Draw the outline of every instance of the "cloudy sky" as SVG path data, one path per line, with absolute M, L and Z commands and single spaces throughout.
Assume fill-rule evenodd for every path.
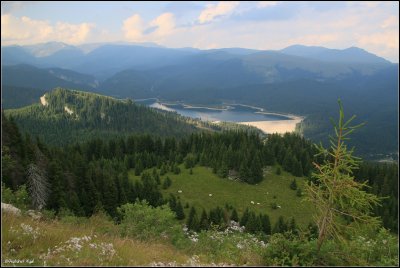
M 313 45 L 341 49 L 353 46 L 360 47 L 394 62 L 399 62 L 399 2 L 287 2 L 283 1 L 225 2 L 86 2 L 73 2 L 1 1 L 1 45 L 17 44 L 22 45 L 40 43 L 51 41 L 59 41 L 74 45 L 86 43 L 123 41 L 130 42 L 152 42 L 169 47 L 194 47 L 203 49 L 227 47 L 239 47 L 259 49 L 280 49 L 294 44 Z

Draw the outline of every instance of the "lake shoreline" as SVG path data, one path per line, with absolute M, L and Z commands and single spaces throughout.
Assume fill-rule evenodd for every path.
M 242 122 L 238 122 L 238 124 L 247 125 L 255 127 L 267 134 L 277 133 L 279 134 L 283 134 L 289 132 L 294 132 L 296 129 L 296 125 L 300 123 L 304 119 L 299 117 L 298 118 L 290 120 L 284 120 L 264 121 Z
M 214 111 L 224 111 L 233 110 L 235 106 L 241 106 L 250 108 L 254 110 L 254 114 L 277 116 L 285 118 L 286 119 L 274 120 L 244 121 L 234 122 L 233 123 L 252 126 L 258 128 L 263 132 L 268 134 L 273 133 L 283 134 L 287 132 L 294 132 L 297 124 L 301 123 L 305 118 L 305 117 L 297 115 L 266 111 L 264 108 L 249 105 L 241 104 L 231 104 L 223 103 L 223 108 L 218 108 L 186 104 L 182 102 L 169 102 L 161 101 L 156 98 L 149 98 L 147 99 L 142 99 L 137 101 L 146 100 L 155 100 L 153 108 L 155 108 L 170 111 L 174 111 L 174 109 L 186 109 L 190 110 L 195 109 L 202 109 Z M 203 120 L 217 124 L 225 120 Z M 232 122 L 231 120 L 226 122 Z

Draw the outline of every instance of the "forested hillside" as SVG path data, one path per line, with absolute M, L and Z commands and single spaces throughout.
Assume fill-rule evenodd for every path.
M 60 146 L 48 145 L 41 140 L 21 133 L 13 119 L 8 119 L 2 115 L 2 193 L 4 202 L 12 203 L 23 209 L 33 208 L 42 210 L 41 221 L 36 223 L 27 217 L 8 216 L 3 230 L 8 240 L 6 256 L 25 254 L 35 258 L 34 263 L 72 264 L 82 264 L 83 253 L 68 250 L 72 240 L 76 247 L 85 248 L 85 263 L 102 263 L 112 264 L 131 263 L 125 253 L 127 241 L 140 240 L 150 244 L 161 243 L 167 248 L 172 247 L 183 255 L 201 254 L 206 262 L 269 265 L 332 265 L 377 264 L 392 265 L 398 263 L 394 236 L 383 229 L 378 230 L 356 229 L 357 235 L 349 238 L 348 242 L 338 247 L 334 240 L 328 239 L 320 252 L 315 246 L 318 229 L 312 221 L 305 227 L 304 218 L 311 210 L 297 211 L 296 216 L 287 213 L 295 204 L 287 203 L 278 218 L 272 217 L 265 212 L 257 213 L 253 206 L 259 205 L 253 202 L 244 210 L 227 203 L 220 196 L 215 207 L 205 208 L 180 197 L 181 189 L 166 196 L 165 191 L 178 181 L 175 176 L 181 173 L 186 174 L 185 180 L 195 179 L 193 173 L 200 172 L 201 167 L 210 168 L 217 176 L 214 180 L 236 180 L 231 182 L 239 185 L 245 183 L 260 187 L 260 183 L 270 178 L 271 166 L 275 173 L 273 180 L 277 185 L 283 169 L 292 173 L 294 178 L 284 191 L 278 189 L 270 194 L 279 195 L 297 189 L 296 197 L 286 199 L 296 203 L 303 194 L 294 177 L 304 176 L 315 183 L 311 161 L 321 164 L 325 156 L 315 156 L 316 150 L 312 143 L 294 134 L 260 136 L 254 132 L 238 131 L 197 133 L 178 139 L 171 137 L 163 139 L 148 135 L 133 135 L 126 138 L 90 139 L 86 142 Z M 397 187 L 398 166 L 364 163 L 356 174 L 357 179 L 361 181 L 367 180 L 372 187 L 368 191 L 387 198 L 382 207 L 374 207 L 374 215 L 381 216 L 385 227 L 396 233 L 398 204 Z M 39 257 L 37 250 L 26 251 L 26 245 L 36 241 L 38 248 L 51 247 L 47 254 Z M 66 230 L 71 233 L 70 223 L 74 225 L 74 231 L 91 235 L 68 239 L 65 235 Z M 93 259 L 92 253 L 97 249 L 102 251 L 100 260 Z M 270 210 L 281 210 L 280 205 L 271 202 Z M 131 180 L 128 173 L 133 170 L 138 179 Z M 147 261 L 149 256 L 141 252 L 142 259 Z M 59 258 L 61 250 L 69 257 Z M 176 258 L 170 256 L 162 259 L 167 261 Z M 189 262 L 199 264 L 197 257 Z M 87 226 L 97 226 L 91 232 Z M 242 195 L 241 190 L 231 194 Z M 50 231 L 44 235 L 42 228 Z M 226 252 L 235 256 L 227 258 Z M 282 179 L 288 181 L 286 173 Z M 122 235 L 125 242 L 120 241 Z
M 41 99 L 41 103 L 34 104 L 23 108 L 18 109 L 6 110 L 5 114 L 14 118 L 15 122 L 20 126 L 22 132 L 27 132 L 33 137 L 38 136 L 46 143 L 59 145 L 74 142 L 87 140 L 96 137 L 108 138 L 113 137 L 123 137 L 133 133 L 147 133 L 164 137 L 169 136 L 181 137 L 199 130 L 199 127 L 205 129 L 219 128 L 205 123 L 187 118 L 182 117 L 174 113 L 156 110 L 135 104 L 132 100 L 118 100 L 110 97 L 59 88 L 45 94 Z
M 77 143 L 62 147 L 48 146 L 41 140 L 28 135 L 22 135 L 14 121 L 3 117 L 3 181 L 6 186 L 16 190 L 27 182 L 26 168 L 31 164 L 36 165 L 46 176 L 50 185 L 50 195 L 46 208 L 59 211 L 64 207 L 81 216 L 88 216 L 101 207 L 112 216 L 116 216 L 116 207 L 127 202 L 134 202 L 137 198 L 146 200 L 155 207 L 170 201 L 160 193 L 161 187 L 168 187 L 168 172 L 179 174 L 182 168 L 191 169 L 197 165 L 209 167 L 221 178 L 234 177 L 243 183 L 256 184 L 265 179 L 264 167 L 277 166 L 277 175 L 281 167 L 295 176 L 310 176 L 312 171 L 312 161 L 320 162 L 320 158 L 314 158 L 315 149 L 310 142 L 294 134 L 278 135 L 270 135 L 264 140 L 254 133 L 242 132 L 207 133 L 195 134 L 178 140 L 172 137 L 163 139 L 147 135 L 139 135 L 107 140 L 93 138 L 82 144 Z M 397 165 L 382 165 L 365 163 L 355 175 L 361 181 L 367 180 L 372 187 L 371 191 L 380 196 L 388 196 L 383 208 L 376 208 L 375 213 L 383 217 L 384 226 L 397 233 L 397 180 L 398 170 Z M 134 169 L 135 174 L 142 177 L 134 183 L 127 178 L 129 169 Z M 149 169 L 156 169 L 149 173 Z M 221 208 L 226 204 L 220 204 Z

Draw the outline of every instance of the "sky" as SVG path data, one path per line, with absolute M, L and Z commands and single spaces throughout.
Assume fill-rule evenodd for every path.
M 369 1 L 365 2 L 353 1 L 324 2 L 260 1 L 245 2 L 235 1 L 153 2 L 129 1 L 97 2 L 81 1 L 75 2 L 1 1 L 1 45 L 25 45 L 57 41 L 73 45 L 104 42 L 152 42 L 163 46 L 175 48 L 192 47 L 203 49 L 230 47 L 238 47 L 267 50 L 278 50 L 294 44 L 317 46 L 340 49 L 356 46 L 394 62 L 399 62 L 399 2 Z

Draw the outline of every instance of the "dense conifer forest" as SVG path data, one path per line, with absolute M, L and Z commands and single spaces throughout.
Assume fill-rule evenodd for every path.
M 27 166 L 34 164 L 49 182 L 49 198 L 45 208 L 58 212 L 66 210 L 78 216 L 90 216 L 97 211 L 103 210 L 118 221 L 117 207 L 136 200 L 147 200 L 152 207 L 168 203 L 178 219 L 183 220 L 182 205 L 174 196 L 163 198 L 160 190 L 169 186 L 168 178 L 164 176 L 165 171 L 180 172 L 178 165 L 183 164 L 187 170 L 197 165 L 210 167 L 220 178 L 227 178 L 229 173 L 237 174 L 240 181 L 251 184 L 256 184 L 263 180 L 263 168 L 277 164 L 295 176 L 311 177 L 312 161 L 321 161 L 314 157 L 315 148 L 310 142 L 295 134 L 269 135 L 265 138 L 253 132 L 239 131 L 226 131 L 218 133 L 194 133 L 179 139 L 172 137 L 163 139 L 148 135 L 132 135 L 126 138 L 103 139 L 95 138 L 85 142 L 68 145 L 62 147 L 45 144 L 43 140 L 20 131 L 13 119 L 9 119 L 2 114 L 3 140 L 2 150 L 3 168 L 3 185 L 15 191 L 27 183 Z M 384 196 L 383 206 L 375 208 L 374 213 L 382 218 L 385 227 L 397 233 L 398 190 L 398 167 L 394 164 L 381 164 L 364 162 L 354 174 L 359 181 L 367 181 L 371 187 L 369 191 L 380 196 Z M 247 230 L 263 230 L 267 233 L 273 231 L 267 215 L 257 215 L 248 210 L 242 215 L 237 215 L 235 208 L 225 209 L 218 207 L 210 211 L 196 211 L 193 206 L 191 212 L 186 217 L 189 228 L 196 230 L 208 227 L 211 223 L 223 225 L 230 220 L 240 219 L 242 224 L 251 226 Z M 286 230 L 291 226 L 290 219 L 281 219 L 276 225 L 275 232 Z M 136 175 L 141 175 L 141 180 L 133 183 L 127 178 L 129 169 L 134 169 Z M 155 170 L 149 172 L 144 170 L 160 168 L 160 174 Z

